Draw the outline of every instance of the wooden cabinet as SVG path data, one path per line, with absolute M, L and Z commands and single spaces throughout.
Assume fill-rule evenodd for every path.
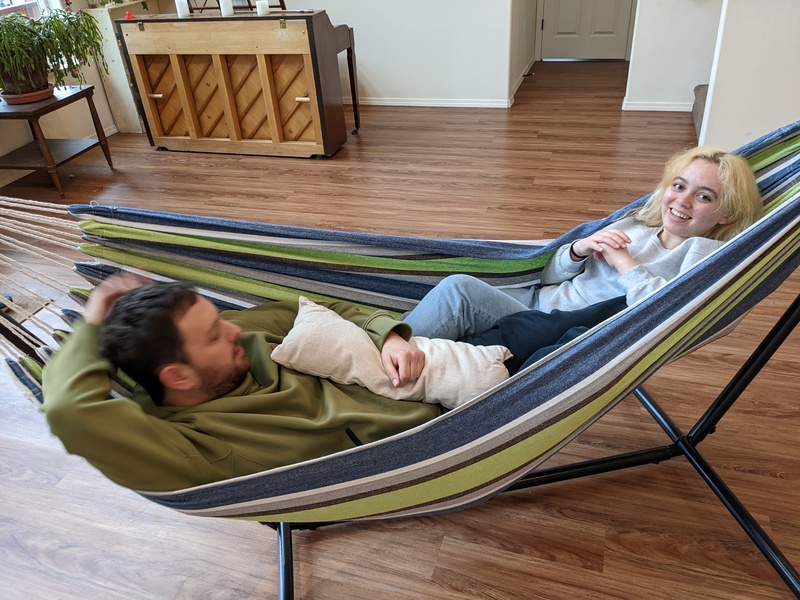
M 345 143 L 347 137 L 337 55 L 343 49 L 352 50 L 352 30 L 346 26 L 333 27 L 324 11 L 298 13 L 284 12 L 268 16 L 245 14 L 226 18 L 195 15 L 182 19 L 172 16 L 157 16 L 117 22 L 118 36 L 135 82 L 135 91 L 142 110 L 151 144 L 171 150 L 270 155 L 300 156 L 331 155 Z

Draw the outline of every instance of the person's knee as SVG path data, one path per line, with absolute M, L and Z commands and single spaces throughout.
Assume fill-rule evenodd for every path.
M 487 285 L 482 281 L 472 276 L 463 274 L 457 274 L 451 275 L 442 280 L 438 286 L 442 293 L 461 301 L 472 298 L 475 292 Z
M 464 274 L 454 274 L 448 276 L 441 280 L 437 287 L 455 290 L 460 290 L 467 289 L 473 285 L 475 281 L 479 281 L 475 277 Z

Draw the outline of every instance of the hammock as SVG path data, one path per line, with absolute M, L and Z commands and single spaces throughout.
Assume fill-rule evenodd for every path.
M 439 418 L 391 438 L 299 464 L 170 493 L 143 493 L 147 499 L 187 514 L 244 519 L 277 524 L 283 562 L 280 585 L 282 597 L 291 597 L 291 528 L 351 520 L 430 515 L 462 509 L 484 501 L 505 490 L 540 483 L 534 469 L 633 391 L 676 442 L 665 451 L 643 453 L 636 465 L 684 454 L 709 482 L 702 459 L 693 459 L 696 444 L 687 441 L 640 385 L 661 366 L 721 334 L 790 275 L 800 262 L 800 121 L 738 149 L 753 165 L 768 215 L 692 269 L 658 291 L 496 387 Z M 500 287 L 536 283 L 549 255 L 559 246 L 604 227 L 645 201 L 645 197 L 602 220 L 584 224 L 552 242 L 534 243 L 426 239 L 299 228 L 115 207 L 76 205 L 69 208 L 85 234 L 81 250 L 96 261 L 75 263 L 76 270 L 93 283 L 121 269 L 160 279 L 190 279 L 221 308 L 242 308 L 266 301 L 296 299 L 301 293 L 315 301 L 347 299 L 369 310 L 381 308 L 399 313 L 412 307 L 435 283 L 450 273 L 470 273 Z M 800 597 L 800 576 L 721 483 L 715 490 L 792 590 Z M 737 396 L 728 394 L 693 434 L 702 439 Z M 772 335 L 780 343 L 797 321 L 799 310 L 796 305 Z M 13 365 L 32 380 L 37 379 L 23 361 Z M 576 473 L 546 473 L 545 480 L 573 477 Z M 593 465 L 585 472 L 602 472 L 620 465 Z M 774 348 L 758 349 L 764 363 Z M 744 373 L 739 380 L 745 384 L 755 374 Z

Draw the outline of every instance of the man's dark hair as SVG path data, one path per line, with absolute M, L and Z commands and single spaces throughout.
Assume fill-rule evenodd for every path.
M 197 294 L 192 285 L 184 281 L 152 284 L 130 290 L 121 296 L 114 304 L 101 323 L 99 335 L 99 353 L 127 374 L 145 389 L 156 404 L 162 405 L 164 389 L 158 377 L 160 367 L 173 362 L 186 362 L 181 337 L 175 323 L 197 300 Z

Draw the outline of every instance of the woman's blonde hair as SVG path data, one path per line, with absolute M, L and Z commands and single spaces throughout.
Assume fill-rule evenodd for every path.
M 637 219 L 649 226 L 656 227 L 663 226 L 661 205 L 664 193 L 691 162 L 695 160 L 705 160 L 718 166 L 721 189 L 720 209 L 727 223 L 714 225 L 703 237 L 723 241 L 728 241 L 763 216 L 763 204 L 752 169 L 744 158 L 721 150 L 712 146 L 701 146 L 678 152 L 666 163 L 661 182 L 646 202 L 635 214 Z

